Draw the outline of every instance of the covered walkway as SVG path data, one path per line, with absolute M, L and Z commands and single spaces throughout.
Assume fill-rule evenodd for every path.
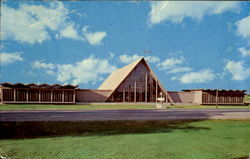
M 62 85 L 54 84 L 56 85 L 40 84 L 42 85 L 34 84 L 27 84 L 19 83 L 15 84 L 7 83 L 3 83 L 0 85 L 1 91 L 0 90 L 1 96 L 1 102 L 6 104 L 13 103 L 48 103 L 52 104 L 61 103 L 71 103 L 69 104 L 75 103 L 75 88 L 78 86 L 70 85 Z

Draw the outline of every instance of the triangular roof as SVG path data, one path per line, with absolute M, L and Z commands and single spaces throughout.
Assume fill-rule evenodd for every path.
M 116 70 L 110 74 L 108 78 L 100 85 L 98 89 L 111 90 L 115 90 L 120 84 L 129 74 L 140 62 L 143 59 L 141 58 L 137 60 L 117 70 Z
M 129 75 L 139 63 L 144 62 L 145 62 L 146 66 L 149 70 L 149 71 L 152 76 L 158 83 L 160 87 L 170 99 L 172 103 L 173 102 L 172 98 L 168 94 L 162 86 L 160 82 L 152 70 L 149 66 L 144 58 L 143 57 L 139 59 L 117 70 L 111 73 L 107 79 L 101 84 L 98 89 L 101 90 L 112 90 L 109 95 L 106 99 L 108 99 L 113 93 L 120 85 Z

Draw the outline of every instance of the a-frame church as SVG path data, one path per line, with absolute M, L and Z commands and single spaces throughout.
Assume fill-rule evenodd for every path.
M 150 67 L 147 63 L 144 58 L 140 58 L 134 62 L 127 65 L 117 70 L 110 74 L 110 75 L 101 85 L 98 89 L 99 90 L 112 90 L 104 100 L 104 102 L 157 102 L 157 98 L 159 97 L 163 97 L 168 101 L 172 102 L 171 98 L 165 90 L 156 76 Z

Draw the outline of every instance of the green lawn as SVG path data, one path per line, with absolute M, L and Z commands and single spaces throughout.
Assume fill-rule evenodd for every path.
M 200 109 L 198 108 L 203 109 L 212 108 L 216 108 L 216 106 L 214 105 L 176 105 L 172 106 L 169 106 L 169 108 L 176 108 L 191 109 Z M 250 108 L 250 105 L 226 105 L 224 106 L 217 106 L 217 108 Z
M 152 105 L 28 105 L 18 104 L 14 105 L 10 104 L 11 105 L 0 105 L 0 110 L 67 110 L 72 110 L 89 109 L 151 109 L 156 107 Z
M 250 152 L 250 121 L 218 120 L 209 120 L 207 121 L 180 121 L 175 123 L 153 122 L 136 122 L 130 123 L 126 122 L 110 123 L 95 123 L 86 128 L 90 132 L 84 133 L 82 123 L 70 124 L 65 124 L 64 128 L 61 124 L 61 129 L 68 135 L 49 137 L 22 139 L 6 139 L 0 140 L 0 147 L 1 151 L 8 155 L 12 159 L 99 159 L 234 159 L 248 156 Z M 68 127 L 74 127 L 71 129 L 77 129 L 78 124 L 78 134 Z M 54 130 L 49 130 L 55 133 L 58 127 L 54 125 Z M 40 127 L 39 123 L 37 127 L 39 132 Z
M 93 110 L 94 109 L 155 109 L 155 105 L 41 105 L 15 104 L 11 104 L 9 105 L 0 105 L 0 110 L 66 110 L 64 109 L 72 110 L 89 109 Z M 187 109 L 206 108 L 216 108 L 216 106 L 210 105 L 211 106 L 191 105 L 175 105 L 173 106 L 168 106 L 168 108 L 183 108 Z M 250 108 L 250 105 L 246 106 L 218 106 L 218 108 Z

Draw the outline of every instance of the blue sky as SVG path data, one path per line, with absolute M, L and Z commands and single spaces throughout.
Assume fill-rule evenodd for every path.
M 225 2 L 180 2 L 176 1 L 152 2 L 118 2 L 114 1 L 102 2 L 89 2 L 85 1 L 79 2 L 41 2 L 3 1 L 1 5 L 1 82 L 12 82 L 62 84 L 78 84 L 80 88 L 97 88 L 111 72 L 139 58 L 143 55 L 167 90 L 175 90 L 201 88 L 237 89 L 250 89 L 250 3 L 229 1 Z M 150 53 L 145 53 L 146 49 Z

